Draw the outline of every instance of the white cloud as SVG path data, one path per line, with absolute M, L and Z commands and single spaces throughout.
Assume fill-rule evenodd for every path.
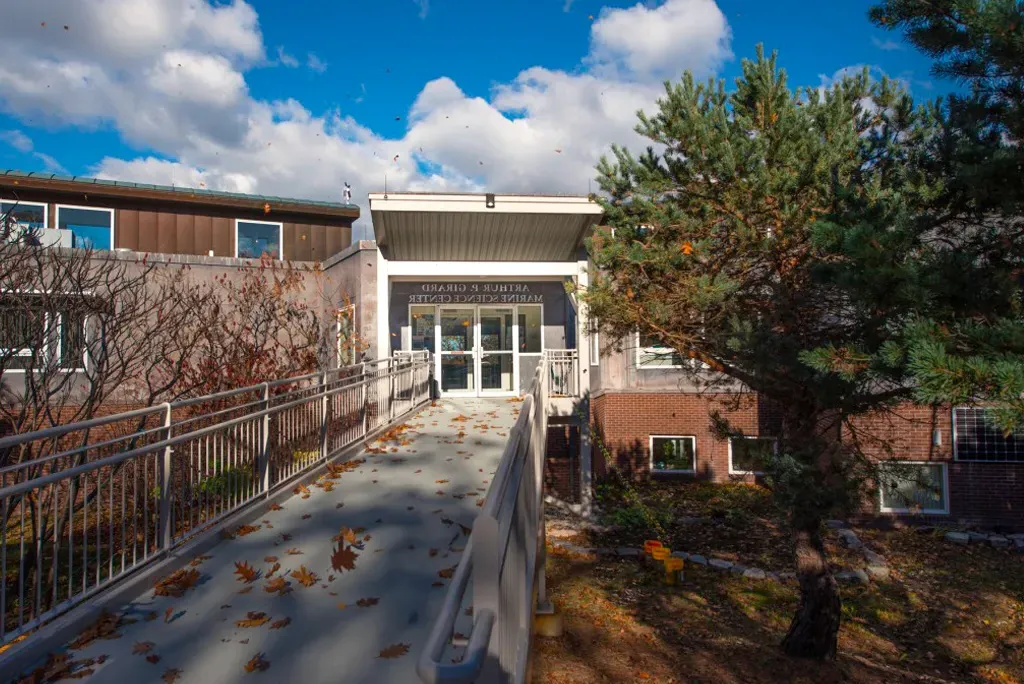
M 0 140 L 16 150 L 23 153 L 31 152 L 33 148 L 33 143 L 31 139 L 21 131 L 17 130 L 9 130 L 0 132 Z
M 312 70 L 318 73 L 324 73 L 327 69 L 328 64 L 313 53 L 307 53 L 307 67 Z
M 37 151 L 32 140 L 23 132 L 19 130 L 9 130 L 5 131 L 0 131 L 0 140 L 19 152 L 26 154 L 30 154 L 41 162 L 46 172 L 67 174 L 66 170 L 55 158 L 50 155 Z
M 662 92 L 661 78 L 677 78 L 685 68 L 706 77 L 731 57 L 729 24 L 713 0 L 667 0 L 659 6 L 603 10 L 592 25 L 590 49 L 575 70 L 565 71 L 536 66 L 524 69 L 512 81 L 497 84 L 486 97 L 469 96 L 445 76 L 426 83 L 410 109 L 404 134 L 395 138 L 382 137 L 344 111 L 310 112 L 300 101 L 264 101 L 251 96 L 244 77 L 247 70 L 265 62 L 265 51 L 255 11 L 241 0 L 223 6 L 199 0 L 95 0 L 120 13 L 122 27 L 140 22 L 137 7 L 144 4 L 153 19 L 145 40 L 108 35 L 113 44 L 77 35 L 75 22 L 67 32 L 39 27 L 38 15 L 68 16 L 84 28 L 107 21 L 101 12 L 54 0 L 35 0 L 41 11 L 28 12 L 19 0 L 0 0 L 0 12 L 15 6 L 14 21 L 0 25 L 0 107 L 13 115 L 41 117 L 51 125 L 109 126 L 151 152 L 136 159 L 103 158 L 91 171 L 102 177 L 339 201 L 343 182 L 350 182 L 364 211 L 363 228 L 369 223 L 365 195 L 384 186 L 399 190 L 486 190 L 497 192 L 587 192 L 596 162 L 613 141 L 641 150 L 644 143 L 634 132 L 637 109 L 652 109 Z M 314 70 L 325 65 L 310 52 L 305 65 Z M 355 97 L 368 96 L 363 86 Z
M 418 15 L 420 19 L 425 19 L 428 14 L 429 10 L 429 0 L 413 0 L 419 9 Z
M 284 66 L 291 68 L 299 67 L 299 61 L 293 56 L 286 52 L 283 46 L 278 46 L 277 50 L 278 62 Z
M 903 49 L 903 46 L 899 43 L 890 39 L 883 40 L 877 37 L 872 37 L 872 42 L 875 47 L 884 51 L 894 51 Z

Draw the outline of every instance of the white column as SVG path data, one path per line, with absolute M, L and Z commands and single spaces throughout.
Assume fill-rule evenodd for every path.
M 581 512 L 584 517 L 589 517 L 591 513 L 592 485 L 592 443 L 590 431 L 590 396 L 591 392 L 590 375 L 590 332 L 588 307 L 577 296 L 577 344 L 580 399 L 578 406 L 580 425 L 580 496 Z M 588 260 L 579 260 L 577 264 L 576 282 L 579 290 L 586 290 L 589 284 L 589 275 L 587 269 Z
M 388 269 L 388 262 L 378 249 L 376 253 L 377 257 L 377 322 L 376 359 L 384 359 L 390 357 L 390 326 L 389 315 L 390 283 Z

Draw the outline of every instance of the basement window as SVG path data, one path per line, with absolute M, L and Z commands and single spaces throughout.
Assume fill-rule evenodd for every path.
M 948 514 L 948 479 L 946 465 L 942 463 L 904 462 L 891 461 L 879 464 L 878 472 L 880 505 L 880 512 L 887 513 Z
M 696 445 L 694 436 L 665 436 L 653 435 L 649 437 L 651 472 L 680 473 L 695 473 L 695 449 Z

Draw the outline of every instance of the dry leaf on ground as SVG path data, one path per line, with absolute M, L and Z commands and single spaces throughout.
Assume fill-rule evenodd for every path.
M 246 618 L 236 621 L 236 626 L 240 628 L 252 628 L 259 627 L 272 619 L 263 612 L 249 611 Z
M 256 671 L 266 671 L 270 666 L 270 662 L 263 657 L 263 653 L 258 653 L 249 661 L 244 665 L 244 670 L 249 673 Z
M 400 643 L 398 644 L 394 644 L 382 650 L 379 654 L 378 658 L 390 659 L 400 657 L 406 655 L 409 651 L 409 645 Z

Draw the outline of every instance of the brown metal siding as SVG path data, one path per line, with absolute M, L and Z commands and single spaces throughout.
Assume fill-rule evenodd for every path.
M 115 248 L 136 249 L 139 239 L 139 211 L 132 209 L 121 209 L 116 212 L 115 221 Z
M 138 218 L 138 243 L 136 250 L 142 252 L 154 252 L 158 251 L 157 233 L 157 214 L 154 212 L 144 211 L 140 211 Z
M 187 214 L 176 214 L 176 243 L 174 247 L 174 252 L 182 254 L 195 254 L 195 216 Z
M 196 215 L 194 225 L 194 244 L 195 254 L 202 255 L 207 255 L 213 247 L 213 221 L 212 217 L 203 215 Z
M 213 248 L 216 256 L 235 257 L 235 238 L 234 234 L 235 226 L 235 220 L 224 217 L 212 217 Z

